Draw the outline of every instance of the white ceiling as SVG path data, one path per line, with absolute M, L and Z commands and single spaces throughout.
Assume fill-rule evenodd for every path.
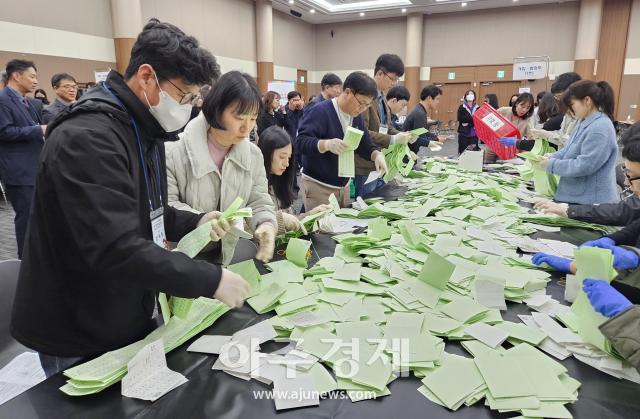
M 477 10 L 505 7 L 519 7 L 527 5 L 562 3 L 576 0 L 466 0 L 467 6 L 462 8 L 463 0 L 293 0 L 293 5 L 287 0 L 273 0 L 273 7 L 278 10 L 290 15 L 290 10 L 300 13 L 302 20 L 314 24 L 318 24 L 372 19 L 396 17 L 401 17 L 408 13 L 421 13 L 425 14 L 458 12 L 462 13 Z M 315 9 L 315 13 L 310 13 L 311 9 Z M 364 16 L 359 15 L 364 12 Z

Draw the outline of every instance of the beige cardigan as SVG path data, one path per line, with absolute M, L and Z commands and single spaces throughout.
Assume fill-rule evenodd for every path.
M 246 221 L 252 230 L 264 222 L 270 222 L 277 226 L 274 206 L 268 191 L 262 153 L 259 148 L 247 140 L 233 146 L 225 159 L 221 172 L 210 157 L 207 142 L 208 125 L 202 113 L 200 114 L 190 122 L 180 136 L 180 140 L 174 143 L 166 143 L 166 155 L 169 204 L 176 208 L 199 213 L 226 209 L 238 196 L 244 200 L 244 205 L 253 209 L 253 217 Z M 226 265 L 231 261 L 238 237 L 229 233 L 222 241 L 222 262 Z
M 513 114 L 511 107 L 500 107 L 497 111 L 503 116 L 515 125 L 516 125 L 521 135 L 522 139 L 532 139 L 531 128 L 529 124 L 529 119 L 523 119 Z

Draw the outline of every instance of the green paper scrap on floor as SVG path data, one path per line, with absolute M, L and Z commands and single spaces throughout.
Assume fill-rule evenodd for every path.
M 430 401 L 453 410 L 480 403 L 493 410 L 518 413 L 530 417 L 572 417 L 565 406 L 577 400 L 580 383 L 568 375 L 567 369 L 535 347 L 550 339 L 542 329 L 503 319 L 499 306 L 485 306 L 486 301 L 518 303 L 544 293 L 550 274 L 519 257 L 514 239 L 536 232 L 530 223 L 556 223 L 530 214 L 518 201 L 532 196 L 524 179 L 500 173 L 461 172 L 454 161 L 428 160 L 423 171 L 411 171 L 407 177 L 407 193 L 396 201 L 368 200 L 369 207 L 355 213 L 357 218 L 370 219 L 366 232 L 333 235 L 337 244 L 333 255 L 319 259 L 313 266 L 308 266 L 309 241 L 292 238 L 287 246 L 286 259 L 265 265 L 270 272 L 261 276 L 251 260 L 228 267 L 246 276 L 251 285 L 251 296 L 246 302 L 258 313 L 276 312 L 270 321 L 278 337 L 297 341 L 297 350 L 318 357 L 323 366 L 316 369 L 318 389 L 345 390 L 353 402 L 390 395 L 388 384 L 409 372 L 423 380 L 417 391 Z M 126 372 L 126 363 L 145 343 L 141 341 L 64 372 L 70 380 L 61 390 L 73 395 L 92 394 L 118 381 Z M 227 307 L 213 300 L 196 299 L 186 311 L 180 301 L 168 300 L 175 311 L 168 324 L 151 333 L 156 340 L 165 333 L 174 337 L 164 343 L 169 351 L 223 314 Z M 599 320 L 593 316 L 590 324 L 577 323 L 579 330 L 588 334 L 584 338 L 606 351 L 611 349 L 595 331 Z M 470 356 L 455 355 L 447 351 L 447 342 L 460 341 Z M 593 266 L 580 262 L 579 275 L 604 274 Z M 353 342 L 358 342 L 352 350 L 335 352 L 333 342 Z M 604 252 L 596 252 L 598 263 L 611 265 Z M 587 309 L 577 300 L 572 309 L 580 315 Z M 495 335 L 506 337 L 509 346 L 490 340 Z M 576 254 L 578 261 L 590 250 L 579 250 Z M 358 367 L 355 372 L 344 367 L 345 362 Z M 351 216 L 355 212 L 343 213 L 334 209 L 337 216 Z M 325 367 L 335 375 L 335 380 L 326 373 Z

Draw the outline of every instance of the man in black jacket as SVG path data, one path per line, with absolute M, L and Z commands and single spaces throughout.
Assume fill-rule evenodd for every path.
M 623 147 L 623 156 L 626 160 L 625 165 L 625 185 L 634 195 L 618 203 L 606 204 L 580 205 L 561 203 L 545 200 L 536 204 L 535 208 L 545 213 L 549 213 L 582 221 L 606 225 L 621 226 L 626 226 L 636 219 L 640 217 L 640 122 L 634 124 L 631 128 L 625 131 L 621 140 Z
M 159 291 L 180 297 L 215 297 L 232 307 L 241 305 L 248 292 L 248 284 L 241 277 L 217 266 L 166 250 L 166 241 L 176 241 L 202 223 L 217 217 L 218 213 L 196 214 L 179 211 L 167 205 L 166 167 L 163 141 L 168 139 L 187 122 L 200 86 L 219 76 L 219 68 L 213 55 L 198 46 L 198 41 L 171 25 L 152 19 L 144 28 L 133 47 L 130 62 L 124 78 L 113 70 L 105 82 L 91 89 L 82 99 L 60 114 L 48 128 L 46 144 L 42 152 L 26 243 L 13 309 L 11 332 L 18 341 L 39 352 L 43 368 L 48 376 L 65 369 L 80 360 L 122 347 L 145 337 L 155 327 L 154 314 Z M 229 230 L 228 222 L 213 222 L 211 237 L 216 241 Z

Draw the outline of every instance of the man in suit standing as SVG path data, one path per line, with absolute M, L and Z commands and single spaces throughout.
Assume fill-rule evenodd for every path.
M 18 252 L 18 257 L 22 259 L 22 252 L 36 176 L 40 152 L 43 144 L 46 125 L 42 125 L 42 117 L 25 95 L 34 91 L 38 85 L 36 68 L 33 62 L 22 60 L 13 60 L 7 63 L 6 69 L 8 81 L 6 86 L 0 93 L 0 177 L 5 182 L 7 196 L 16 214 L 14 220 Z
M 52 76 L 51 83 L 56 95 L 56 99 L 43 110 L 43 123 L 48 124 L 56 115 L 70 106 L 75 101 L 78 90 L 78 86 L 74 77 L 66 73 L 57 73 Z
M 377 59 L 374 70 L 374 79 L 376 83 L 377 95 L 372 104 L 363 114 L 364 123 L 369 132 L 369 136 L 374 144 L 382 149 L 394 144 L 407 144 L 416 140 L 418 136 L 413 136 L 409 133 L 396 130 L 392 125 L 392 115 L 385 97 L 390 88 L 398 83 L 399 78 L 404 75 L 404 65 L 400 57 L 394 54 L 382 54 Z M 355 181 L 356 196 L 364 197 L 385 184 L 380 178 L 375 181 L 365 184 L 369 174 L 375 169 L 373 163 L 355 155 Z

